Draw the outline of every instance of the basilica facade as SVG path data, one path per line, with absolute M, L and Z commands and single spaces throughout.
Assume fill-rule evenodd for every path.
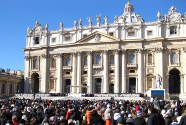
M 186 93 L 186 14 L 180 14 L 175 7 L 171 7 L 166 15 L 162 15 L 159 11 L 156 16 L 158 19 L 153 22 L 145 22 L 142 17 L 134 12 L 134 7 L 129 1 L 125 6 L 124 11 L 121 16 L 115 16 L 113 22 L 109 24 L 109 17 L 107 16 L 101 18 L 98 14 L 96 17 L 96 23 L 94 25 L 91 17 L 88 18 L 88 26 L 83 26 L 83 20 L 74 21 L 74 27 L 70 28 L 64 28 L 62 23 L 59 24 L 59 29 L 50 31 L 47 23 L 44 27 L 37 21 L 34 28 L 28 28 L 27 31 L 26 47 L 24 48 L 25 56 L 25 67 L 24 76 L 25 82 L 24 89 L 26 93 L 140 93 L 147 94 L 152 89 L 165 89 L 166 95 L 177 95 L 183 98 Z

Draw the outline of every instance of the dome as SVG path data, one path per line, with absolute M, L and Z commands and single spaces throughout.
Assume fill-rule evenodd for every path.
M 124 13 L 133 13 L 134 12 L 134 8 L 132 4 L 130 2 L 130 0 L 129 0 L 125 6 Z

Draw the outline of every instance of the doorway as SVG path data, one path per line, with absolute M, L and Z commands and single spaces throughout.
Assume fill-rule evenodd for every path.
M 177 69 L 172 69 L 171 71 L 170 69 L 169 76 L 169 94 L 179 94 L 180 92 L 180 71 Z
M 98 93 L 96 94 L 101 93 L 101 87 L 102 79 L 100 78 L 95 78 L 95 93 Z
M 65 87 L 64 92 L 66 93 L 70 93 L 71 83 L 71 79 L 65 79 Z
M 130 79 L 129 77 L 129 93 L 136 93 L 136 78 L 135 77 L 131 77 Z
M 32 81 L 31 87 L 32 93 L 39 93 L 39 74 L 37 73 L 33 73 L 31 77 L 31 81 Z

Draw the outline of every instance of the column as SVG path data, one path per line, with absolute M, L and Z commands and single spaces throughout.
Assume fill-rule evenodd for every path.
M 81 93 L 81 86 L 80 88 L 81 84 L 81 52 L 78 52 L 77 63 L 77 93 Z
M 184 94 L 184 75 L 182 73 L 180 76 L 180 82 L 181 82 L 180 86 L 180 90 L 181 94 Z
M 92 75 L 92 66 L 93 68 L 92 61 L 92 52 L 89 51 L 88 54 L 88 88 L 87 93 L 92 93 L 93 92 L 92 89 L 93 91 L 92 86 L 92 78 L 93 80 Z
M 126 51 L 124 50 L 122 50 L 122 91 L 120 92 L 125 93 L 126 93 L 126 78 L 127 80 L 126 73 L 126 69 L 127 71 L 126 64 L 126 59 L 127 61 L 126 56 Z
M 40 57 L 42 57 L 41 63 L 40 67 L 41 66 L 40 70 L 41 68 L 41 88 L 40 89 L 42 93 L 46 93 L 47 92 L 46 88 L 48 87 L 47 82 L 47 56 L 48 55 L 44 54 Z
M 138 89 L 137 93 L 143 93 L 143 84 L 144 86 L 143 81 L 143 65 L 142 61 L 143 63 L 142 56 L 142 51 L 140 48 L 138 51 L 138 83 L 137 87 L 138 85 Z
M 6 96 L 9 96 L 9 85 L 10 85 L 9 81 L 7 81 L 6 86 Z
M 182 55 L 183 63 L 183 74 L 186 74 L 186 48 L 183 48 L 183 51 L 181 55 Z M 184 85 L 186 82 L 186 76 L 184 76 L 184 79 L 183 84 L 184 82 L 183 87 L 183 92 L 185 95 L 186 91 L 186 85 Z
M 73 64 L 72 69 L 72 82 L 71 89 L 71 93 L 76 93 L 76 85 L 77 75 L 76 72 L 77 72 L 76 68 L 77 70 L 76 65 L 76 53 L 73 53 L 73 56 L 72 63 L 73 61 L 72 66 Z
M 56 90 L 57 93 L 62 93 L 62 76 L 63 78 L 62 71 L 63 71 L 62 68 L 63 70 L 62 65 L 62 55 L 61 54 L 57 54 L 56 62 L 57 76 Z
M 114 89 L 114 93 L 119 93 L 119 50 L 115 50 L 115 80 Z
M 29 76 L 30 70 L 30 64 L 31 66 L 30 60 L 31 60 L 30 56 L 25 56 L 25 60 L 24 65 L 25 63 L 24 76 L 24 91 L 25 93 L 29 93 L 30 90 L 29 85 L 29 80 L 30 74 Z
M 104 78 L 103 89 L 103 93 L 109 93 L 108 90 L 108 85 L 109 87 L 108 82 L 108 51 L 103 51 L 103 58 L 104 66 L 103 64 L 104 72 Z

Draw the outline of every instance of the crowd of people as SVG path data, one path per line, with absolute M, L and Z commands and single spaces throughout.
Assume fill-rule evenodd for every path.
M 131 100 L 132 101 L 126 100 L 113 100 L 115 99 L 107 100 L 47 100 L 37 99 L 33 100 L 29 99 L 0 99 L 0 125 L 186 125 L 186 110 L 182 113 L 185 103 L 179 99 L 166 101 L 167 100 L 156 100 L 152 101 L 142 100 L 137 101 Z

